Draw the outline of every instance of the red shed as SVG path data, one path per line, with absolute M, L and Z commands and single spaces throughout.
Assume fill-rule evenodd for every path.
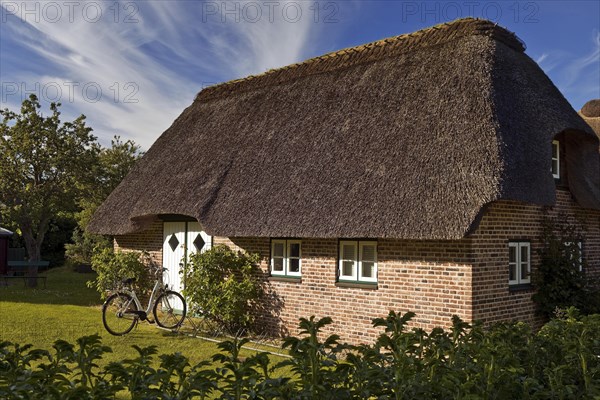
M 0 275 L 3 275 L 7 273 L 8 255 L 8 245 L 9 239 L 12 235 L 14 233 L 6 229 L 0 227 Z

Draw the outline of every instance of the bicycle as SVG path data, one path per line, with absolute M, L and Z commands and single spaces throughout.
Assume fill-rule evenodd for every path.
M 179 328 L 185 319 L 187 310 L 186 302 L 182 295 L 175 291 L 168 289 L 168 285 L 163 285 L 162 280 L 157 277 L 145 311 L 133 289 L 120 289 L 109 296 L 102 307 L 102 319 L 104 327 L 111 335 L 120 336 L 129 333 L 140 320 L 152 323 L 156 322 L 159 327 L 173 330 Z M 135 282 L 135 278 L 130 278 L 121 282 L 127 287 Z M 155 321 L 150 320 L 148 316 L 151 310 Z

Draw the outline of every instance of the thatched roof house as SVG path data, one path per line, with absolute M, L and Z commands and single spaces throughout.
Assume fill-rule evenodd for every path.
M 268 72 L 204 89 L 155 143 L 98 210 L 88 228 L 93 232 L 116 235 L 115 247 L 147 251 L 167 269 L 171 287 L 181 287 L 179 265 L 192 253 L 220 243 L 261 256 L 261 267 L 276 300 L 262 309 L 261 326 L 292 332 L 300 315 L 331 316 L 338 324 L 333 328 L 355 343 L 377 334 L 369 320 L 393 309 L 417 311 L 417 323 L 425 328 L 447 324 L 453 314 L 466 320 L 501 321 L 519 319 L 536 323 L 531 281 L 541 246 L 542 218 L 551 217 L 564 224 L 574 220 L 581 235 L 571 240 L 581 248 L 588 272 L 600 276 L 600 141 L 588 123 L 597 106 L 584 106 L 585 122 L 525 51 L 523 43 L 512 33 L 486 20 L 463 19 L 419 31 L 336 52 Z
M 559 132 L 570 131 L 569 141 L 597 144 L 598 140 L 535 62 L 525 55 L 523 43 L 513 34 L 486 20 L 464 19 L 416 32 L 336 52 L 272 71 L 204 89 L 153 146 L 96 213 L 89 230 L 105 234 L 123 234 L 142 230 L 160 214 L 182 214 L 195 217 L 209 234 L 232 236 L 381 237 L 424 239 L 459 239 L 471 230 L 485 204 L 504 198 L 549 206 L 555 202 L 555 186 L 546 163 L 551 148 L 545 145 Z M 572 191 L 584 207 L 600 208 L 598 153 L 589 154 L 589 147 L 574 146 Z M 578 179 L 579 171 L 585 171 L 586 180 Z

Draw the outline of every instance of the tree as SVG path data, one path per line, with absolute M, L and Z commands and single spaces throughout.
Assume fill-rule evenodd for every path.
M 85 194 L 78 202 L 80 209 L 76 216 L 78 226 L 73 233 L 72 243 L 65 245 L 68 259 L 76 262 L 89 264 L 92 260 L 92 256 L 95 250 L 100 251 L 111 246 L 110 240 L 106 236 L 87 233 L 86 228 L 91 218 L 98 207 L 125 177 L 139 158 L 143 155 L 139 146 L 130 140 L 122 141 L 118 135 L 113 137 L 110 148 L 101 148 L 98 154 L 97 162 L 93 167 L 94 173 L 88 177 L 90 181 L 80 183 Z
M 97 208 L 119 184 L 125 177 L 139 158 L 143 155 L 139 146 L 130 140 L 124 141 L 118 136 L 114 136 L 111 142 L 111 147 L 100 149 L 97 162 L 94 173 L 91 177 L 94 180 L 88 184 L 86 190 L 86 196 L 79 203 L 81 210 L 78 216 L 79 224 L 81 228 L 86 228 L 91 217 Z
M 59 109 L 60 103 L 50 103 L 51 115 L 45 116 L 39 112 L 41 106 L 36 96 L 32 95 L 22 103 L 20 115 L 7 109 L 0 111 L 2 119 L 0 126 L 0 214 L 3 220 L 14 221 L 24 239 L 30 261 L 39 261 L 41 246 L 52 218 L 61 213 L 77 211 L 77 200 L 82 189 L 81 182 L 87 182 L 93 170 L 88 167 L 95 164 L 100 150 L 95 138 L 91 133 L 92 129 L 86 126 L 85 116 L 81 115 L 72 122 L 61 122 Z

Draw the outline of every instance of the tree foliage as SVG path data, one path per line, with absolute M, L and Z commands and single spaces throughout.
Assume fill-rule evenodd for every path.
M 66 244 L 66 254 L 69 259 L 75 262 L 87 264 L 91 262 L 93 254 L 107 248 L 111 247 L 111 242 L 108 237 L 89 233 L 86 229 L 94 213 L 99 206 L 119 184 L 129 172 L 135 163 L 143 154 L 139 146 L 130 140 L 122 141 L 118 135 L 111 140 L 111 146 L 106 148 L 100 148 L 97 155 L 96 163 L 91 166 L 93 173 L 89 175 L 88 181 L 81 183 L 85 194 L 79 198 L 78 203 L 80 211 L 76 213 L 77 227 L 73 232 L 72 243 Z
M 3 221 L 13 222 L 18 228 L 24 239 L 30 259 L 36 261 L 40 259 L 41 246 L 52 218 L 61 213 L 72 212 L 77 209 L 76 200 L 80 197 L 81 189 L 80 183 L 89 180 L 90 166 L 95 164 L 98 150 L 91 128 L 87 127 L 83 115 L 70 122 L 61 122 L 58 103 L 50 103 L 50 115 L 45 116 L 39 111 L 41 106 L 36 96 L 32 94 L 23 104 L 19 114 L 7 109 L 0 111 L 2 118 L 0 126 L 0 214 Z
M 120 183 L 133 167 L 136 162 L 143 154 L 139 146 L 131 140 L 124 141 L 118 136 L 114 136 L 109 147 L 101 147 L 98 151 L 96 163 L 92 166 L 93 173 L 88 176 L 92 179 L 84 184 L 85 196 L 79 199 L 79 203 L 81 210 L 77 216 L 79 225 L 82 229 L 86 227 L 96 209 Z
M 116 135 L 108 148 L 102 147 L 91 133 L 92 129 L 87 126 L 83 115 L 70 122 L 61 122 L 60 103 L 49 104 L 50 112 L 48 116 L 42 113 L 40 103 L 35 95 L 31 95 L 23 104 L 19 113 L 8 110 L 0 110 L 1 121 L 0 126 L 0 222 L 22 236 L 30 260 L 38 261 L 43 250 L 49 251 L 48 245 L 42 246 L 52 226 L 72 226 L 70 221 L 77 221 L 77 228 L 73 231 L 70 227 L 68 237 L 54 234 L 51 239 L 55 242 L 51 247 L 52 259 L 61 260 L 63 255 L 55 249 L 62 248 L 72 235 L 73 245 L 67 245 L 67 256 L 74 261 L 89 263 L 94 248 L 102 249 L 110 246 L 109 238 L 88 234 L 85 230 L 90 219 L 96 209 L 125 176 L 142 154 L 138 145 L 131 140 L 123 141 Z

